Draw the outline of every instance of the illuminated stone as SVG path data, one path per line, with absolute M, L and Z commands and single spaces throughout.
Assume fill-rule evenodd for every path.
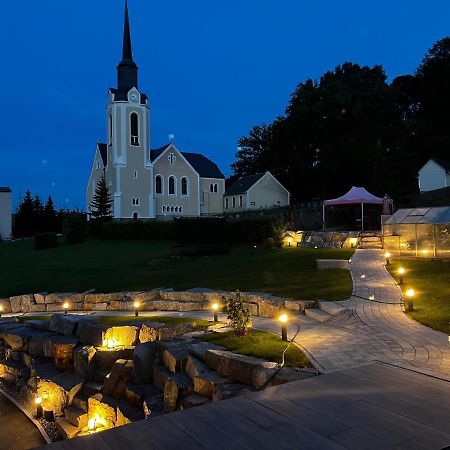
M 117 419 L 117 411 L 118 401 L 108 396 L 101 394 L 97 394 L 88 398 L 88 418 L 98 417 L 99 424 L 105 429 L 112 428 L 116 425 Z
M 92 379 L 94 372 L 95 368 L 94 359 L 96 351 L 96 348 L 92 346 L 83 346 L 74 350 L 74 371 L 81 376 L 88 380 Z
M 103 336 L 103 340 L 109 341 L 110 340 L 114 340 L 117 346 L 132 346 L 136 344 L 139 330 L 137 326 L 118 326 L 116 327 L 111 327 L 106 330 Z

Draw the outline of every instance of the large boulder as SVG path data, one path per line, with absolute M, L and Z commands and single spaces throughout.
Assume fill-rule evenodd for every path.
M 34 294 L 35 303 L 38 304 L 45 304 L 45 299 L 48 294 L 47 292 L 40 292 Z
M 103 339 L 104 333 L 108 327 L 108 326 L 100 324 L 82 323 L 79 328 L 77 332 L 80 342 L 87 345 L 92 345 L 100 348 L 103 344 Z
M 181 405 L 182 399 L 192 394 L 193 392 L 193 385 L 191 380 L 184 374 L 180 373 L 176 373 L 169 376 L 164 388 L 164 411 L 169 412 L 177 410 Z
M 139 333 L 139 342 L 144 343 L 157 341 L 159 338 L 159 330 L 165 326 L 163 323 L 157 322 L 146 322 L 142 324 Z
M 127 297 L 126 293 L 119 292 L 117 293 L 96 293 L 86 294 L 84 300 L 85 303 L 98 304 L 105 303 L 109 303 L 113 301 L 126 301 Z
M 209 368 L 200 360 L 191 355 L 187 356 L 187 360 L 185 368 L 185 373 L 189 376 L 192 381 L 194 381 L 195 377 L 200 375 L 201 374 L 210 372 Z
M 134 293 L 131 296 L 132 303 L 133 302 L 137 301 L 142 304 L 160 298 L 160 291 L 158 290 L 151 290 L 153 291 L 149 291 Z
M 194 342 L 190 347 L 190 353 L 195 357 L 204 362 L 205 358 L 207 350 L 224 350 L 224 348 L 220 346 L 210 343 L 202 341 L 197 341 L 199 342 Z
M 162 395 L 161 391 L 157 389 L 154 385 L 150 384 L 142 384 L 136 385 L 126 385 L 124 393 L 124 398 L 132 405 L 138 408 L 143 408 L 143 403 L 146 399 L 149 401 L 155 396 L 160 396 Z
M 212 397 L 212 401 L 218 401 L 227 399 L 246 394 L 246 393 L 255 391 L 251 387 L 245 384 L 233 383 L 228 384 L 220 384 L 216 385 Z
M 31 307 L 30 308 L 29 312 L 33 313 L 37 313 L 46 312 L 47 310 L 47 306 L 44 304 L 33 304 L 29 306 Z
M 155 356 L 157 351 L 156 344 L 152 342 L 147 342 L 145 343 L 136 345 L 134 352 L 134 356 L 133 360 L 134 364 L 132 377 L 133 383 L 139 384 L 144 383 L 151 383 L 153 376 L 153 367 Z
M 268 362 L 259 358 L 250 357 L 220 350 L 206 350 L 205 363 L 211 368 L 217 371 L 223 377 L 253 386 L 258 390 L 265 385 L 278 368 L 278 364 L 273 362 Z
M 173 300 L 181 302 L 186 302 L 201 303 L 205 301 L 204 295 L 202 292 L 190 291 L 174 292 L 170 292 L 160 291 L 160 297 L 165 300 Z
M 160 358 L 167 369 L 172 373 L 181 372 L 185 371 L 186 364 L 190 351 L 190 347 L 193 341 L 187 340 L 175 340 L 173 341 L 164 341 L 159 344 Z
M 194 379 L 194 392 L 207 398 L 212 399 L 213 398 L 213 394 L 217 386 L 223 384 L 228 384 L 232 382 L 230 380 L 222 377 L 216 372 L 205 372 L 203 373 L 199 373 Z
M 29 312 L 30 310 L 30 306 L 35 303 L 33 294 L 27 294 L 23 295 L 10 297 L 10 302 L 11 310 L 13 313 L 24 312 Z
M 75 331 L 78 325 L 79 316 L 70 315 L 52 314 L 49 327 L 50 331 L 56 332 L 63 335 L 67 336 L 71 336 L 75 334 Z
M 30 355 L 40 357 L 45 357 L 46 353 L 45 348 L 52 348 L 53 344 L 52 338 L 54 337 L 54 333 L 48 332 L 34 332 L 29 343 L 28 351 Z M 48 356 L 53 358 L 53 355 Z
M 56 428 L 63 439 L 73 439 L 79 433 L 79 429 L 72 424 L 67 420 L 64 418 L 56 418 L 55 423 Z
M 194 331 L 196 325 L 195 322 L 189 322 L 185 323 L 180 323 L 172 325 L 168 325 L 163 327 L 158 330 L 159 336 L 159 340 L 165 340 L 172 339 L 179 336 L 183 336 L 183 335 Z
M 127 401 L 121 400 L 117 407 L 117 417 L 116 426 L 120 426 L 124 425 L 140 420 L 144 419 L 144 413 L 142 408 L 137 408 L 131 405 Z
M 171 300 L 155 300 L 151 303 L 156 310 L 165 311 L 177 311 L 181 312 L 188 311 L 203 311 L 203 302 L 187 302 Z
M 50 376 L 45 376 L 43 371 L 37 373 L 39 373 L 37 384 L 37 394 L 43 398 L 43 408 L 52 410 L 56 416 L 61 416 L 65 407 L 71 405 L 74 397 L 81 389 L 84 381 L 84 379 L 77 374 L 68 371 L 55 375 L 54 376 L 50 370 Z
M 106 330 L 103 337 L 103 340 L 108 341 L 112 341 L 118 346 L 134 346 L 137 341 L 139 329 L 137 326 L 118 326 L 114 327 L 111 327 Z
M 78 293 L 69 292 L 67 293 L 53 293 L 45 295 L 45 304 L 63 304 L 67 302 L 72 307 L 76 303 L 82 303 L 84 299 L 84 294 Z
M 164 391 L 166 383 L 170 376 L 170 374 L 165 367 L 155 362 L 153 366 L 153 385 L 158 389 L 161 391 Z
M 86 411 L 74 406 L 69 406 L 64 409 L 65 419 L 79 430 L 84 429 L 87 425 L 88 417 Z
M 117 412 L 118 400 L 102 394 L 96 394 L 88 398 L 88 418 L 96 420 L 98 424 L 102 429 L 106 429 L 115 427 L 117 420 Z
M 94 346 L 83 346 L 78 348 L 74 352 L 74 371 L 81 376 L 87 380 L 92 379 L 95 369 L 95 364 L 94 360 L 96 349 Z
M 61 371 L 68 370 L 72 370 L 74 366 L 74 350 L 78 343 L 78 340 L 73 338 L 69 337 L 56 336 L 53 340 L 53 351 L 54 363 L 56 368 Z
M 113 365 L 118 359 L 133 360 L 134 351 L 134 347 L 128 347 L 108 349 L 101 347 L 103 348 L 98 348 L 95 354 L 94 359 L 96 370 L 103 370 L 110 371 Z
M 127 383 L 131 380 L 133 369 L 133 360 L 118 359 L 113 365 L 111 371 L 105 380 L 103 387 L 102 392 L 107 395 L 116 398 L 122 398 L 125 394 L 125 387 Z
M 16 351 L 28 351 L 28 346 L 31 339 L 35 331 L 30 329 L 30 328 L 20 324 L 8 324 L 0 326 L 0 336 L 4 341 L 6 346 Z

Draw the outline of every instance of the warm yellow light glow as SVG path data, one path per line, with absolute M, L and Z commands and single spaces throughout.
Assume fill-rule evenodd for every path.
M 375 294 L 374 296 L 373 294 L 369 296 L 369 300 L 375 300 Z
M 217 311 L 219 308 L 219 304 L 217 303 L 213 303 L 212 305 L 212 309 L 215 311 Z
M 391 253 L 389 252 L 385 252 L 384 257 L 385 255 L 386 260 L 387 259 L 391 257 Z
M 405 273 L 405 269 L 402 267 L 401 266 L 398 270 L 398 274 L 403 275 Z
M 408 296 L 410 298 L 414 297 L 415 293 L 414 289 L 411 288 L 406 291 L 406 296 Z
M 424 249 L 420 251 L 422 252 L 422 254 L 426 255 L 430 252 L 429 251 L 428 249 Z
M 95 430 L 96 422 L 96 418 L 90 418 L 88 421 L 88 429 L 91 431 Z
M 37 405 L 41 405 L 42 403 L 42 397 L 39 396 L 35 398 L 35 404 Z
M 136 308 L 136 309 L 140 307 L 140 302 L 136 301 L 134 303 L 134 308 Z
M 0 312 L 4 311 L 3 310 L 3 306 L 1 304 L 0 306 Z
M 68 309 L 69 307 L 69 305 L 66 301 L 63 305 L 64 310 L 65 309 Z
M 279 317 L 279 321 L 283 323 L 286 323 L 288 320 L 288 315 L 284 313 L 285 314 L 281 314 Z
M 107 342 L 107 347 L 110 349 L 114 348 L 116 343 L 115 340 L 116 339 L 109 339 Z
M 360 277 L 361 279 L 365 279 L 366 277 L 365 273 L 364 275 L 363 273 Z

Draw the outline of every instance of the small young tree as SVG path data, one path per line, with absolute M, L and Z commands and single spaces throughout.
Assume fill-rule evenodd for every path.
M 113 202 L 112 198 L 109 191 L 104 174 L 99 181 L 98 181 L 91 205 L 92 212 L 92 216 L 97 219 L 105 219 L 111 217 L 111 210 Z
M 56 232 L 58 227 L 57 224 L 57 215 L 52 198 L 49 196 L 47 201 L 44 207 L 43 214 L 43 221 L 44 227 L 43 231 L 50 232 Z
M 32 236 L 35 230 L 34 211 L 33 199 L 31 194 L 29 190 L 27 190 L 25 196 L 22 201 L 17 210 L 15 224 L 15 236 Z
M 233 328 L 236 335 L 242 337 L 247 335 L 249 330 L 251 327 L 251 314 L 249 310 L 245 305 L 244 301 L 241 294 L 238 289 L 235 294 L 228 299 L 223 296 L 223 302 L 227 313 L 227 317 L 230 323 Z

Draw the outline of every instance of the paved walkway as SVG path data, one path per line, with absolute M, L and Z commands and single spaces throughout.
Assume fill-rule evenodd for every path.
M 450 414 L 450 392 L 447 382 L 380 363 L 328 374 L 278 386 L 269 389 L 179 412 L 154 417 L 93 435 L 56 443 L 41 449 L 58 450 L 112 450 L 126 449 L 130 450 L 151 449 L 159 450 L 188 449 L 234 450 L 261 449 L 315 449 L 319 450 L 340 449 L 374 450 L 385 449 L 439 449 L 450 444 L 449 418 Z
M 30 420 L 14 405 L 7 399 L 0 394 L 0 449 L 5 450 L 22 450 L 27 449 L 41 445 L 45 443 L 44 439 L 38 430 Z
M 413 320 L 403 312 L 401 292 L 397 284 L 385 269 L 383 253 L 378 250 L 357 250 L 352 258 L 351 271 L 354 282 L 354 291 L 351 299 L 340 303 L 348 309 L 323 325 L 305 325 L 297 340 L 307 351 L 325 372 L 338 370 L 375 360 L 382 361 L 432 374 L 450 380 L 450 345 L 447 335 L 424 326 Z

